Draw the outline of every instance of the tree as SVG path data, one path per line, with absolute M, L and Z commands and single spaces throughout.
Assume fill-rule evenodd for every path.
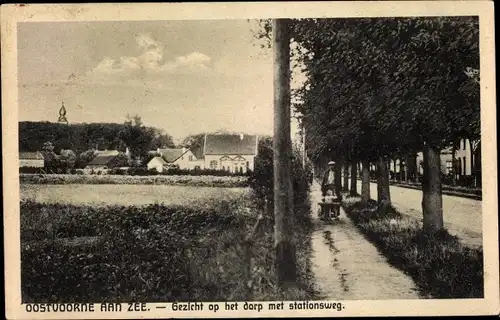
M 59 157 L 59 160 L 62 168 L 65 169 L 71 169 L 74 167 L 76 160 L 76 154 L 71 150 L 61 150 Z
M 89 149 L 79 154 L 76 161 L 75 166 L 75 167 L 80 168 L 84 168 L 95 158 L 96 154 L 96 150 L 94 149 Z
M 144 126 L 140 117 L 136 115 L 132 117 L 128 116 L 123 128 L 119 133 L 119 137 L 128 148 L 131 154 L 132 159 L 139 160 L 146 156 L 151 149 L 155 133 L 151 129 Z
M 307 80 L 297 92 L 302 103 L 297 107 L 302 114 L 313 117 L 311 139 L 313 152 L 321 153 L 333 149 L 337 158 L 346 153 L 351 158 L 367 157 L 378 162 L 380 195 L 388 201 L 390 196 L 386 175 L 385 158 L 405 154 L 412 154 L 425 148 L 424 157 L 426 186 L 423 190 L 423 209 L 425 217 L 442 214 L 441 202 L 432 200 L 440 195 L 440 181 L 435 169 L 440 150 L 459 136 L 471 135 L 470 128 L 479 113 L 477 98 L 463 71 L 468 67 L 478 68 L 478 18 L 462 17 L 440 17 L 436 18 L 307 19 L 295 21 L 293 36 L 304 50 L 298 55 L 304 65 Z M 440 228 L 438 219 L 423 219 L 435 225 L 424 224 L 424 230 L 431 232 Z

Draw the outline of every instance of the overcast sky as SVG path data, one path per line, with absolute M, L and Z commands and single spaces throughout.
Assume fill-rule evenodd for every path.
M 252 133 L 272 133 L 272 109 L 273 93 L 272 52 L 261 48 L 251 32 L 257 28 L 256 23 L 243 20 L 209 20 L 203 21 L 111 22 L 88 22 L 22 23 L 18 25 L 19 113 L 20 121 L 57 121 L 61 100 L 65 103 L 69 122 L 123 122 L 128 114 L 141 116 L 145 124 L 161 128 L 178 139 L 192 133 L 224 129 Z

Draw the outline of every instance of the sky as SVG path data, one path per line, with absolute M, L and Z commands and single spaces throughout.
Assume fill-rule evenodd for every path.
M 253 31 L 257 30 L 257 22 L 244 20 L 194 20 L 189 21 L 93 22 L 41 22 L 19 23 L 18 28 L 18 59 L 19 121 L 57 121 L 59 109 L 63 100 L 67 111 L 67 118 L 70 123 L 110 122 L 123 123 L 128 115 L 139 115 L 146 125 L 163 129 L 177 140 L 193 133 L 222 130 L 261 134 L 271 134 L 273 129 L 273 70 L 271 49 L 262 49 L 259 41 L 254 38 Z

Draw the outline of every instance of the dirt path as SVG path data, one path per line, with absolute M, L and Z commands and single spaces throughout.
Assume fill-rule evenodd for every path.
M 413 280 L 400 271 L 389 265 L 386 260 L 370 242 L 363 237 L 342 210 L 339 221 L 329 225 L 318 219 L 318 203 L 321 199 L 320 185 L 315 181 L 311 188 L 312 213 L 315 228 L 312 235 L 312 270 L 315 275 L 318 289 L 322 295 L 321 299 L 364 300 L 409 299 L 420 299 L 419 295 L 415 288 Z

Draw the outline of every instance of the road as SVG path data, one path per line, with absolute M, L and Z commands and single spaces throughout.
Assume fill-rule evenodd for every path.
M 361 234 L 353 223 L 341 209 L 340 221 L 330 224 L 326 224 L 318 218 L 318 203 L 321 199 L 319 183 L 315 182 L 311 188 L 311 204 L 315 228 L 311 239 L 312 251 L 311 268 L 315 276 L 317 288 L 321 299 L 369 300 L 417 299 L 426 297 L 420 296 L 415 284 L 412 279 L 401 271 L 391 266 L 372 244 Z
M 482 245 L 482 201 L 446 195 L 443 195 L 443 215 L 445 226 L 451 234 L 455 235 L 460 238 L 463 243 L 475 247 Z M 422 219 L 422 211 L 421 206 L 422 196 L 422 192 L 418 190 L 394 186 L 390 186 L 391 198 L 392 204 L 400 213 L 420 219 Z M 375 183 L 371 183 L 370 188 L 371 198 L 377 200 L 377 187 Z M 361 181 L 358 181 L 358 192 L 361 193 Z

